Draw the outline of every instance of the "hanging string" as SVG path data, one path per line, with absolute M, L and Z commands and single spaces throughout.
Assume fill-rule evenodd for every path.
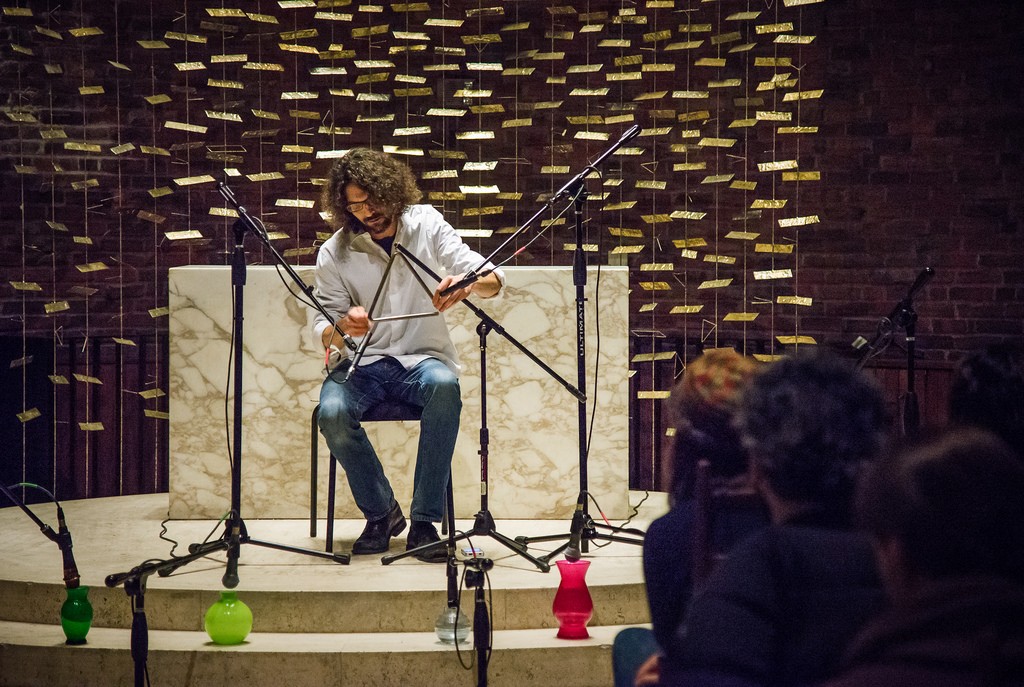
M 90 264 L 90 224 L 88 171 L 83 164 L 82 175 L 82 231 L 84 238 L 84 256 L 85 264 Z M 82 350 L 84 356 L 85 374 L 91 377 L 91 352 L 93 348 L 92 340 L 89 294 L 83 297 L 84 317 L 84 336 Z M 87 432 L 84 444 L 85 474 L 84 483 L 84 495 L 92 495 L 91 481 L 92 475 L 91 469 L 93 442 Z M 87 95 L 81 94 L 79 98 L 82 121 L 82 140 L 84 145 L 89 145 L 89 112 L 86 101 Z M 87 72 L 85 42 L 79 40 L 80 78 L 80 93 L 82 93 L 87 85 L 85 80 Z M 87 423 L 92 423 L 92 394 L 87 381 L 86 386 L 84 415 Z M 76 9 L 81 17 L 84 11 L 84 6 L 80 1 Z M 91 281 L 87 272 L 86 279 L 86 286 L 88 289 Z
M 118 283 L 122 286 L 118 290 L 118 339 L 126 342 L 125 323 L 124 283 L 125 279 L 124 226 L 124 213 L 117 212 L 117 243 Z M 125 395 L 129 390 L 122 387 L 119 391 L 117 406 L 118 414 L 118 463 L 117 470 L 118 482 L 117 495 L 124 495 L 125 450 L 124 437 L 125 425 Z M 115 79 L 115 129 L 116 149 L 122 144 L 121 99 L 122 80 L 119 75 Z M 120 0 L 115 0 L 113 4 L 114 26 L 114 42 L 115 62 L 120 64 L 120 25 L 119 16 Z M 116 155 L 116 176 L 117 182 L 116 205 L 123 205 L 125 193 L 121 155 Z M 124 357 L 118 348 L 117 363 L 119 368 L 117 378 L 123 384 L 125 377 L 125 368 Z

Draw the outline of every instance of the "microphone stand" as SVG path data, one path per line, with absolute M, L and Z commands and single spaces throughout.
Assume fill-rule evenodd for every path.
M 235 239 L 232 262 L 233 316 L 232 348 L 233 352 L 233 403 L 231 485 L 231 508 L 222 538 L 206 542 L 188 545 L 189 555 L 158 562 L 154 569 L 162 577 L 168 576 L 178 568 L 215 551 L 227 551 L 227 565 L 221 581 L 226 588 L 233 589 L 239 584 L 238 563 L 241 545 L 248 544 L 328 559 L 340 564 L 349 564 L 350 558 L 348 554 L 318 551 L 250 538 L 241 515 L 241 501 L 243 365 L 243 301 L 246 278 L 246 261 L 244 249 L 244 239 L 247 232 L 257 237 L 315 304 L 311 291 L 270 242 L 265 231 L 238 202 L 230 189 L 221 182 L 217 188 L 227 202 L 234 206 L 240 216 L 233 226 Z M 317 303 L 323 313 L 323 307 Z
M 527 552 L 523 544 L 500 533 L 496 529 L 493 517 L 488 509 L 488 457 L 489 433 L 487 427 L 486 338 L 489 331 L 496 331 L 516 347 L 578 398 L 584 398 L 581 392 L 566 381 L 522 344 L 513 337 L 496 321 L 471 301 L 465 299 L 460 302 L 470 309 L 480 320 L 476 330 L 480 338 L 481 363 L 481 401 L 480 456 L 481 508 L 475 516 L 473 527 L 456 537 L 449 532 L 448 542 L 442 541 L 435 542 L 397 554 L 385 555 L 381 560 L 384 565 L 409 556 L 423 553 L 445 546 L 450 546 L 449 557 L 454 556 L 454 542 L 479 535 L 492 538 L 532 563 L 544 573 L 551 569 L 547 561 L 533 556 Z M 441 277 L 403 246 L 396 243 L 393 250 L 435 280 L 440 281 Z M 453 508 L 449 508 L 451 516 L 450 530 L 454 529 Z M 419 279 L 418 273 L 412 272 Z M 420 280 L 425 289 L 425 284 Z
M 868 359 L 880 354 L 889 344 L 895 331 L 902 328 L 905 334 L 907 361 L 906 365 L 907 377 L 907 388 L 901 408 L 901 430 L 904 437 L 913 438 L 918 433 L 920 425 L 919 406 L 915 388 L 916 326 L 918 316 L 913 307 L 913 297 L 935 276 L 935 269 L 925 266 L 909 289 L 906 297 L 897 304 L 889 315 L 880 322 L 874 341 L 868 342 L 861 337 L 854 341 L 853 347 L 865 350 L 857 364 L 858 369 L 862 369 Z
M 579 471 L 579 492 L 575 510 L 572 517 L 567 542 L 542 558 L 546 563 L 564 550 L 568 560 L 578 560 L 581 554 L 589 551 L 589 541 L 599 540 L 642 545 L 644 532 L 632 528 L 626 529 L 595 523 L 588 512 L 589 499 L 588 484 L 587 406 L 585 397 L 578 397 Z M 584 237 L 583 209 L 588 193 L 585 186 L 586 179 L 602 162 L 627 141 L 639 134 L 640 126 L 633 126 L 615 143 L 605 151 L 592 163 L 563 186 L 552 199 L 552 203 L 567 196 L 573 201 L 576 236 L 573 265 L 573 273 L 575 288 L 577 348 L 577 387 L 582 390 L 586 388 L 585 289 L 587 279 L 586 258 L 583 251 Z M 516 541 L 525 545 L 537 541 L 551 541 L 567 535 L 546 535 L 537 537 L 517 537 Z M 613 534 L 598 533 L 598 527 Z M 621 532 L 629 533 L 629 537 L 619 536 Z
M 493 568 L 493 561 L 488 558 L 471 558 L 463 561 L 466 568 L 465 581 L 466 587 L 475 589 L 474 602 L 473 637 L 476 654 L 477 670 L 477 687 L 486 687 L 488 678 L 488 667 L 491 649 L 491 634 L 490 617 L 485 597 L 486 573 Z
M 105 579 L 106 586 L 111 588 L 123 585 L 125 590 L 131 601 L 132 611 L 132 620 L 130 640 L 130 649 L 134 667 L 134 687 L 144 687 L 148 681 L 147 669 L 148 653 L 148 624 L 145 612 L 144 596 L 147 578 L 155 572 L 165 576 L 178 567 L 206 555 L 206 550 L 176 559 L 149 561 L 139 565 L 126 572 L 110 574 Z

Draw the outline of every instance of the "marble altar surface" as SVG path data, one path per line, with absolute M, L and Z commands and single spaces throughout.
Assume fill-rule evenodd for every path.
M 558 381 L 498 331 L 486 335 L 486 426 L 489 432 L 486 483 L 480 478 L 481 388 L 479 318 L 467 307 L 456 307 L 445 314 L 463 366 L 460 381 L 464 405 L 453 465 L 456 516 L 469 518 L 480 509 L 484 483 L 487 487 L 488 509 L 495 518 L 557 519 L 570 517 L 580 490 L 579 401 Z M 265 518 L 303 518 L 309 513 L 310 419 L 323 377 L 323 354 L 310 335 L 313 309 L 288 292 L 297 290 L 286 274 L 268 266 L 249 266 L 243 291 L 242 516 Z M 230 448 L 232 393 L 229 358 L 232 321 L 230 266 L 190 266 L 169 269 L 170 341 L 170 435 L 169 514 L 176 519 L 221 517 L 230 506 Z M 628 517 L 628 353 L 627 268 L 591 267 L 585 288 L 586 374 L 586 421 L 594 423 L 587 463 L 587 487 L 609 519 Z M 570 267 L 506 268 L 507 285 L 501 297 L 474 300 L 500 327 L 573 388 L 578 385 L 575 288 Z M 409 510 L 418 423 L 369 423 L 365 426 L 404 509 Z M 340 470 L 336 517 L 360 518 Z M 319 514 L 325 516 L 328 450 L 321 436 Z M 312 266 L 295 268 L 307 285 L 313 281 Z

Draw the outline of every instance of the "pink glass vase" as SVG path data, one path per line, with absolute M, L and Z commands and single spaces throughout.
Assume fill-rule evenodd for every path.
M 553 602 L 552 611 L 559 623 L 558 638 L 571 639 L 585 639 L 590 637 L 586 625 L 593 615 L 593 602 L 586 584 L 585 576 L 590 564 L 588 560 L 569 561 L 564 559 L 555 561 L 562 577 Z

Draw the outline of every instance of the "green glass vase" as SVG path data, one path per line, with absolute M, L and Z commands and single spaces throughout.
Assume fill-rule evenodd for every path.
M 252 629 L 253 617 L 251 610 L 246 604 L 237 598 L 237 593 L 232 590 L 221 590 L 220 599 L 211 606 L 205 614 L 204 623 L 205 630 L 215 644 L 226 645 L 240 644 L 244 641 Z
M 62 604 L 60 612 L 62 628 L 66 637 L 66 645 L 80 645 L 86 643 L 86 636 L 90 629 L 94 611 L 88 598 L 88 586 L 79 586 L 74 588 L 67 588 L 67 598 Z

